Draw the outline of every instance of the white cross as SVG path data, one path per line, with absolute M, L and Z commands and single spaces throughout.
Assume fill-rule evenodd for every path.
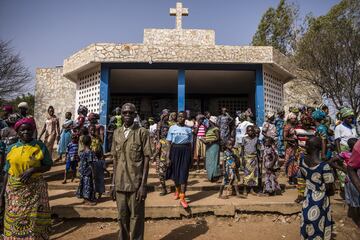
M 176 2 L 176 8 L 170 8 L 170 15 L 172 16 L 176 16 L 176 29 L 181 29 L 182 27 L 182 16 L 188 16 L 188 8 L 184 8 L 182 7 L 182 3 L 178 2 L 177 4 Z

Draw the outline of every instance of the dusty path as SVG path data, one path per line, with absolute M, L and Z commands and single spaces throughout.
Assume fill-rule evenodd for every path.
M 299 239 L 299 216 L 295 215 L 291 216 L 265 215 L 243 215 L 238 215 L 233 218 L 225 218 L 213 216 L 198 217 L 190 219 L 164 220 L 150 220 L 146 222 L 145 240 L 186 240 L 195 239 L 199 240 L 212 239 L 222 239 L 220 240 L 233 239 L 249 240 L 260 239 L 272 240 L 287 239 L 294 240 Z M 106 221 L 79 219 L 72 219 L 70 220 L 58 220 L 54 225 L 54 233 L 51 239 L 81 240 L 79 239 L 97 239 L 108 240 L 117 239 L 117 233 L 118 227 L 116 221 Z M 334 239 L 339 240 L 360 240 L 360 230 L 347 218 L 342 215 L 334 215 L 336 225 L 334 229 L 336 235 Z

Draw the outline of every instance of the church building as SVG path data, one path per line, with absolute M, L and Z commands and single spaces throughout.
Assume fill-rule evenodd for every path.
M 46 118 L 46 112 L 49 105 L 54 106 L 56 114 L 62 123 L 66 112 L 73 112 L 73 118 L 77 116 L 76 111 L 79 105 L 86 105 L 90 112 L 100 113 L 100 122 L 105 125 L 108 121 L 109 115 L 114 108 L 126 102 L 131 102 L 135 104 L 141 117 L 157 116 L 163 108 L 167 108 L 171 111 L 190 110 L 194 114 L 198 112 L 210 111 L 214 115 L 218 115 L 221 107 L 226 107 L 232 115 L 238 110 L 246 110 L 249 106 L 255 115 L 257 124 L 262 124 L 267 111 L 275 112 L 283 107 L 283 84 L 296 77 L 293 72 L 293 66 L 289 63 L 288 59 L 277 50 L 269 46 L 238 46 L 216 45 L 215 32 L 211 30 L 195 29 L 182 29 L 183 16 L 188 15 L 188 9 L 183 7 L 181 3 L 177 3 L 175 8 L 170 9 L 170 15 L 175 16 L 177 26 L 173 29 L 144 29 L 143 43 L 94 43 L 80 50 L 64 60 L 63 66 L 51 68 L 38 68 L 36 72 L 35 117 L 38 124 L 42 126 Z

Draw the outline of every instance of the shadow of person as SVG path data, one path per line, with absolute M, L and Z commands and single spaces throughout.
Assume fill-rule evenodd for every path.
M 174 229 L 169 233 L 165 236 L 160 239 L 163 240 L 176 240 L 193 239 L 200 236 L 201 235 L 205 234 L 209 229 L 209 228 L 206 221 L 205 220 L 201 220 L 194 224 L 188 224 Z

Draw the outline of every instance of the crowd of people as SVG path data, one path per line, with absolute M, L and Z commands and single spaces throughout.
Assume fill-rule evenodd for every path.
M 106 167 L 105 153 L 110 152 L 114 160 L 111 197 L 116 200 L 119 212 L 120 235 L 124 238 L 130 234 L 143 236 L 147 176 L 150 164 L 155 164 L 161 189 L 160 196 L 168 195 L 166 180 L 173 180 L 175 187 L 174 199 L 187 210 L 191 199 L 186 195 L 189 173 L 191 168 L 197 173 L 206 173 L 208 180 L 219 184 L 219 198 L 226 199 L 234 195 L 240 198 L 246 198 L 248 194 L 270 197 L 284 193 L 277 179 L 283 171 L 290 185 L 297 185 L 298 196 L 294 201 L 303 205 L 301 224 L 301 236 L 305 239 L 313 238 L 330 239 L 332 222 L 331 218 L 329 197 L 337 191 L 342 195 L 354 216 L 360 216 L 360 145 L 355 114 L 350 108 L 344 107 L 339 110 L 335 122 L 329 115 L 328 106 L 290 108 L 287 115 L 282 109 L 275 113 L 267 112 L 263 125 L 257 126 L 250 108 L 243 112 L 239 111 L 232 117 L 226 108 L 221 108 L 221 115 L 213 115 L 209 112 L 199 113 L 192 115 L 190 111 L 174 112 L 165 109 L 157 116 L 149 117 L 145 120 L 141 120 L 134 105 L 129 103 L 115 109 L 106 127 L 99 124 L 99 114 L 89 113 L 85 106 L 79 106 L 78 116 L 74 121 L 70 112 L 65 113 L 65 122 L 61 125 L 53 107 L 49 105 L 47 118 L 38 138 L 34 117 L 28 115 L 28 103 L 19 103 L 17 112 L 10 106 L 3 106 L 4 115 L 0 123 L 1 168 L 4 169 L 2 180 L 1 201 L 4 235 L 10 237 L 19 237 L 40 236 L 46 239 L 49 233 L 50 221 L 50 211 L 46 184 L 40 174 L 51 168 L 54 147 L 57 140 L 57 162 L 65 158 L 63 185 L 79 176 L 79 183 L 76 196 L 84 200 L 84 204 L 95 205 L 105 191 L 104 177 L 106 172 L 110 175 Z

